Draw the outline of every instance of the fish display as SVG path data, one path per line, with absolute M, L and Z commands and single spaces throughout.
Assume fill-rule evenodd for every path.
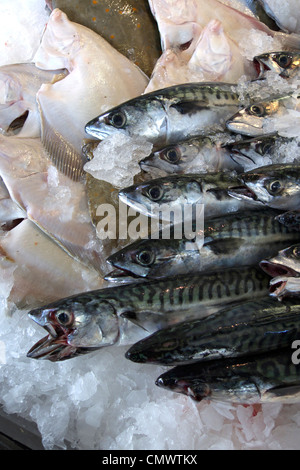
M 285 78 L 290 78 L 295 76 L 299 74 L 300 68 L 300 56 L 299 52 L 295 51 L 280 51 L 278 52 L 271 52 L 267 53 L 254 57 L 254 63 L 257 68 L 258 74 L 258 78 L 264 78 L 267 71 L 272 71 Z
M 205 362 L 196 362 L 175 367 L 160 375 L 156 381 L 156 385 L 170 391 L 184 394 L 196 401 L 207 400 L 213 400 L 224 402 L 247 404 L 268 403 L 276 402 L 283 403 L 299 403 L 300 391 L 299 377 L 300 369 L 299 364 L 292 361 L 293 350 L 289 347 L 258 355 L 246 355 L 243 360 L 227 358 Z
M 229 118 L 238 109 L 239 101 L 235 85 L 224 83 L 203 83 L 187 83 L 144 94 L 113 108 L 89 121 L 85 127 L 86 132 L 92 136 L 101 139 L 116 133 L 124 133 L 132 137 L 142 137 L 146 140 L 153 143 L 155 149 L 173 143 L 178 140 L 206 133 L 210 130 L 219 127 L 221 122 Z
M 273 97 L 268 100 L 259 101 L 252 104 L 239 111 L 226 122 L 227 129 L 240 134 L 250 136 L 258 136 L 264 134 L 270 134 L 277 132 L 284 137 L 293 137 L 298 135 L 299 105 L 299 98 L 298 93 L 290 93 L 286 95 Z
M 186 273 L 211 271 L 215 269 L 248 265 L 254 265 L 259 262 L 265 257 L 277 254 L 280 247 L 284 248 L 299 239 L 298 233 L 282 226 L 275 218 L 279 212 L 271 209 L 265 209 L 257 211 L 245 211 L 241 213 L 228 214 L 218 218 L 205 219 L 204 223 L 203 244 L 199 245 L 195 241 L 188 238 L 176 238 L 172 236 L 170 239 L 147 239 L 137 240 L 111 255 L 106 261 L 116 269 L 104 278 L 111 281 L 126 281 L 126 274 L 149 278 L 162 278 L 167 276 Z M 182 227 L 182 234 L 184 234 L 184 227 Z M 122 279 L 120 271 L 124 274 Z
M 101 36 L 119 52 L 137 65 L 150 77 L 156 62 L 161 54 L 160 39 L 156 23 L 150 11 L 149 5 L 147 0 L 107 0 L 99 2 L 87 0 L 48 0 L 47 5 L 53 10 L 57 8 L 63 11 L 72 22 L 78 23 L 92 30 Z
M 240 187 L 241 183 L 241 178 L 234 172 L 219 171 L 221 172 L 216 172 L 193 174 L 175 175 L 154 179 L 122 189 L 119 193 L 119 199 L 142 213 L 152 217 L 159 217 L 168 220 L 171 210 L 179 210 L 181 215 L 182 207 L 190 205 L 198 205 L 198 207 L 204 205 L 205 217 L 214 217 L 248 208 L 252 209 L 254 204 L 248 206 L 246 197 L 231 197 L 231 193 L 235 196 L 231 188 Z
M 131 330 L 135 327 L 133 333 L 144 336 L 159 329 L 184 320 L 210 315 L 222 308 L 226 304 L 231 304 L 255 295 L 261 297 L 267 295 L 269 277 L 256 267 L 245 267 L 237 269 L 230 269 L 215 273 L 196 274 L 167 278 L 139 283 L 110 287 L 69 297 L 34 310 L 29 312 L 30 318 L 46 329 L 49 334 L 32 347 L 28 353 L 28 357 L 53 361 L 65 360 L 80 354 L 91 352 L 102 347 L 117 344 L 128 344 L 132 341 Z
M 248 171 L 239 175 L 242 184 L 241 188 L 230 189 L 229 194 L 235 197 L 239 197 L 248 201 L 252 200 L 255 204 L 259 201 L 267 206 L 282 210 L 295 209 L 299 208 L 300 192 L 300 166 L 296 164 L 286 164 L 269 165 Z
M 161 329 L 131 346 L 126 353 L 126 357 L 133 362 L 172 365 L 201 360 L 206 361 L 229 357 L 237 357 L 262 353 L 290 346 L 294 340 L 299 339 L 299 312 L 300 306 L 299 299 L 290 299 L 280 302 L 271 298 L 264 298 L 257 300 L 251 300 L 227 307 L 214 314 L 201 319 L 186 321 Z

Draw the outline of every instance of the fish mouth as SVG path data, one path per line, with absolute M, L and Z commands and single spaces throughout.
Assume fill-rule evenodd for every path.
M 141 279 L 141 276 L 137 275 L 134 273 L 128 270 L 121 268 L 117 267 L 114 269 L 106 275 L 105 274 L 104 280 L 110 282 L 118 282 L 122 283 L 134 281 Z
M 299 275 L 296 271 L 289 267 L 285 265 L 279 264 L 276 263 L 268 260 L 264 260 L 259 263 L 259 264 L 262 270 L 273 278 L 280 277 L 278 276 L 293 277 L 299 277 Z
M 254 57 L 253 60 L 253 64 L 257 73 L 258 74 L 257 79 L 261 79 L 264 78 L 264 75 L 266 71 L 270 71 L 271 70 L 262 58 Z
M 252 200 L 258 202 L 258 198 L 254 191 L 253 191 L 247 186 L 241 186 L 243 185 L 239 186 L 233 187 L 228 190 L 228 193 L 230 196 L 240 200 L 243 199 Z
M 75 356 L 80 354 L 79 348 L 72 346 L 68 343 L 68 336 L 69 332 L 67 332 L 61 328 L 55 328 L 49 323 L 42 326 L 49 334 L 44 337 L 36 343 L 33 346 L 27 353 L 27 357 L 35 359 L 47 359 L 53 362 L 61 361 Z

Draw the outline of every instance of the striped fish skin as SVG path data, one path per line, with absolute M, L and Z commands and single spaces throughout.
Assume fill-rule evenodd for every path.
M 293 350 L 289 347 L 258 355 L 248 355 L 242 358 L 215 360 L 204 363 L 200 362 L 175 367 L 161 375 L 156 381 L 156 385 L 168 390 L 186 395 L 198 402 L 207 399 L 222 402 L 249 404 L 273 402 L 288 403 L 298 403 L 300 396 L 300 365 L 292 361 Z
M 185 238 L 175 239 L 145 239 L 136 241 L 110 256 L 106 261 L 119 270 L 109 274 L 110 281 L 119 279 L 120 270 L 142 277 L 158 279 L 167 276 L 195 272 L 202 272 L 215 270 L 225 267 L 225 268 L 257 264 L 263 259 L 277 254 L 279 250 L 299 240 L 299 234 L 283 226 L 275 218 L 278 214 L 277 210 L 267 209 L 257 211 L 248 211 L 205 220 L 204 231 L 204 244 L 198 249 L 197 244 Z M 184 227 L 180 230 L 184 233 Z
M 208 360 L 226 357 L 238 357 L 247 354 L 257 354 L 291 345 L 293 341 L 300 338 L 300 324 L 299 320 L 300 306 L 299 299 L 291 299 L 281 302 L 268 296 L 255 301 L 251 300 L 227 307 L 214 314 L 205 318 L 182 322 L 160 330 L 134 344 L 126 353 L 126 357 L 134 362 L 151 363 L 166 365 L 174 365 L 201 360 Z
M 119 191 L 119 199 L 123 202 L 140 212 L 151 217 L 158 217 L 162 213 L 162 219 L 167 220 L 171 210 L 181 209 L 184 205 L 193 204 L 195 205 L 204 204 L 205 217 L 214 217 L 221 216 L 228 213 L 248 209 L 253 209 L 254 204 L 252 199 L 247 200 L 244 196 L 240 197 L 240 191 L 237 193 L 236 189 L 242 185 L 241 180 L 234 172 L 229 172 L 221 171 L 217 172 L 179 175 L 171 175 L 130 186 Z M 233 197 L 229 194 L 233 193 Z
M 203 83 L 189 83 L 173 86 L 147 93 L 136 98 L 125 102 L 88 122 L 85 127 L 86 132 L 94 137 L 101 139 L 113 134 L 122 132 L 131 137 L 142 137 L 155 144 L 155 149 L 200 133 L 207 134 L 207 130 L 227 119 L 237 111 L 239 104 L 239 100 L 235 84 L 202 82 Z
M 268 292 L 269 278 L 263 271 L 256 267 L 243 267 L 245 268 L 223 270 L 217 273 L 196 274 L 173 277 L 139 283 L 135 283 L 102 289 L 73 296 L 31 311 L 28 316 L 38 324 L 46 329 L 49 334 L 33 346 L 28 353 L 28 357 L 48 359 L 52 361 L 64 360 L 102 347 L 118 343 L 128 344 L 126 329 L 127 322 L 135 324 L 151 333 L 161 328 L 189 318 L 197 318 L 208 315 L 221 309 L 224 305 L 248 299 L 254 295 L 258 297 L 265 296 Z

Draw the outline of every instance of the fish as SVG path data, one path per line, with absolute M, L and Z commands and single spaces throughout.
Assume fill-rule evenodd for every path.
M 150 174 L 154 178 L 171 174 L 197 173 L 205 170 L 210 171 L 217 171 L 221 169 L 239 169 L 240 165 L 231 161 L 226 148 L 223 145 L 224 140 L 226 140 L 226 134 L 217 135 L 217 136 L 201 136 L 194 137 L 180 141 L 174 144 L 158 150 L 139 162 L 141 169 Z
M 261 22 L 268 26 L 271 30 L 275 31 L 279 30 L 279 28 L 275 21 L 267 15 L 264 9 L 260 3 L 256 0 L 219 0 L 224 4 L 229 6 L 244 13 L 249 16 L 253 16 Z
M 170 220 L 170 213 L 176 210 L 176 216 L 182 217 L 182 210 L 186 210 L 186 213 L 193 205 L 201 209 L 204 204 L 205 217 L 215 217 L 248 208 L 252 209 L 254 204 L 244 205 L 246 198 L 237 198 L 236 193 L 231 197 L 232 188 L 239 188 L 241 184 L 241 180 L 235 172 L 219 171 L 221 172 L 215 172 L 179 175 L 171 175 L 130 186 L 119 191 L 119 199 L 126 204 L 132 207 L 142 213 L 151 217 L 160 217 L 164 220 Z M 176 218 L 174 223 L 179 223 Z M 244 187 L 244 193 L 248 189 Z
M 84 127 L 87 121 L 93 118 L 94 113 L 102 113 L 126 100 L 133 98 L 143 92 L 148 82 L 146 75 L 132 62 L 113 48 L 108 42 L 95 32 L 79 24 L 70 21 L 65 13 L 57 8 L 52 11 L 38 50 L 33 58 L 34 65 L 43 70 L 51 70 L 64 67 L 69 73 L 64 79 L 52 84 L 43 84 L 38 91 L 37 98 L 41 120 L 41 136 L 44 147 L 57 169 L 75 181 L 83 179 L 85 175 L 83 168 L 85 161 L 82 154 L 83 140 L 89 137 L 85 132 Z
M 298 403 L 300 395 L 300 383 L 299 379 L 300 369 L 299 363 L 292 360 L 294 351 L 288 347 L 256 355 L 247 355 L 242 358 L 232 358 L 218 359 L 207 362 L 196 362 L 175 367 L 163 373 L 156 379 L 155 384 L 161 388 L 186 395 L 197 402 L 204 400 L 245 404 L 270 403 L 274 402 L 281 403 Z
M 289 211 L 284 213 L 277 216 L 277 220 L 284 225 L 289 228 L 293 230 L 300 231 L 300 210 L 296 210 L 292 211 Z
M 136 336 L 143 337 L 159 329 L 181 321 L 185 319 L 209 315 L 223 308 L 225 304 L 230 304 L 253 296 L 260 297 L 268 295 L 268 285 L 269 277 L 263 271 L 256 267 L 244 267 L 237 269 L 225 269 L 218 273 L 192 274 L 134 283 L 105 288 L 72 296 L 30 311 L 27 315 L 35 322 L 46 329 L 48 335 L 37 342 L 28 352 L 28 357 L 53 361 L 64 360 L 108 346 L 120 344 L 131 344 L 136 342 Z
M 279 299 L 282 299 L 287 296 L 300 296 L 300 244 L 295 244 L 279 251 L 275 256 L 261 260 L 260 267 L 273 278 L 270 281 L 270 295 Z
M 7 300 L 20 309 L 31 309 L 81 291 L 100 288 L 104 281 L 99 272 L 80 263 L 68 254 L 52 239 L 35 224 L 27 218 L 23 218 L 17 225 L 0 235 L 0 266 L 5 274 L 8 269 L 13 271 L 11 291 L 6 293 Z M 9 279 L 7 274 L 5 279 Z
M 92 30 L 101 36 L 119 52 L 137 65 L 149 78 L 161 53 L 160 39 L 158 29 L 150 10 L 149 5 L 147 0 L 107 0 L 99 2 L 94 2 L 83 0 L 52 0 L 47 3 L 51 10 L 58 8 L 65 13 L 72 22 L 78 23 Z
M 271 71 L 276 73 L 280 76 L 286 78 L 292 78 L 298 75 L 300 68 L 300 53 L 297 51 L 279 51 L 277 52 L 268 52 L 254 57 L 253 60 L 258 72 L 258 79 L 265 78 L 266 72 Z
M 237 92 L 237 85 L 222 83 L 203 83 L 186 83 L 143 94 L 133 99 L 124 102 L 119 106 L 114 107 L 106 112 L 97 116 L 86 124 L 85 129 L 88 134 L 101 140 L 115 133 L 124 133 L 131 137 L 141 137 L 153 144 L 155 150 L 185 138 L 207 133 L 211 129 L 220 128 L 222 122 L 230 117 L 239 108 L 239 98 Z
M 263 134 L 270 134 L 277 133 L 284 137 L 298 137 L 299 124 L 299 97 L 298 93 L 289 92 L 283 95 L 271 97 L 271 98 L 256 102 L 240 110 L 226 121 L 226 126 L 229 131 L 248 136 L 259 136 Z
M 91 221 L 88 206 L 86 190 L 84 181 L 74 181 L 64 174 L 59 172 L 49 159 L 46 151 L 43 146 L 40 138 L 20 138 L 16 136 L 0 136 L 0 175 L 12 200 L 23 212 L 24 216 L 34 223 L 72 257 L 103 274 L 106 267 L 105 259 L 102 253 L 103 245 L 98 237 L 94 226 Z
M 67 75 L 67 71 L 63 69 L 52 71 L 38 69 L 33 63 L 22 63 L 0 66 L 0 88 L 1 92 L 0 107 L 0 131 L 3 135 L 16 134 L 20 137 L 39 137 L 41 133 L 41 128 L 38 106 L 36 100 L 36 95 L 43 83 L 54 83 L 62 79 Z
M 282 5 L 275 0 L 259 0 L 259 1 L 268 15 L 275 21 L 280 29 L 288 33 L 300 33 L 300 24 L 299 5 L 297 0 L 287 0 L 284 5 L 284 9 L 282 9 Z
M 197 361 L 208 361 L 214 359 L 234 357 L 242 357 L 246 355 L 262 353 L 290 346 L 294 340 L 299 339 L 300 331 L 299 315 L 300 309 L 299 299 L 290 299 L 280 302 L 267 296 L 256 300 L 241 301 L 238 305 L 228 306 L 214 314 L 201 319 L 187 320 L 159 330 L 134 344 L 126 352 L 125 357 L 133 362 L 166 365 L 177 365 Z
M 267 209 L 256 211 L 246 211 L 204 220 L 203 246 L 199 246 L 195 241 L 184 237 L 184 227 L 181 228 L 183 237 L 166 239 L 161 238 L 137 240 L 109 256 L 106 261 L 116 269 L 105 276 L 105 280 L 126 282 L 126 275 L 130 275 L 158 279 L 166 276 L 186 273 L 211 271 L 217 269 L 257 264 L 264 258 L 277 254 L 278 250 L 298 241 L 298 233 L 284 227 L 275 219 L 278 213 L 275 209 Z
M 267 206 L 280 210 L 291 210 L 299 208 L 300 194 L 300 166 L 295 164 L 285 163 L 260 167 L 238 175 L 242 184 L 241 188 L 230 189 L 228 192 L 232 197 L 240 197 L 248 201 L 252 200 L 255 204 L 259 201 Z

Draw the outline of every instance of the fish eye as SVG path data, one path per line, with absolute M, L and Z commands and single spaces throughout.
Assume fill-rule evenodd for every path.
M 271 195 L 275 195 L 279 194 L 282 190 L 283 188 L 281 182 L 279 180 L 275 180 L 275 181 L 270 182 L 267 189 L 268 189 L 268 191 Z
M 149 250 L 143 250 L 138 253 L 137 254 L 137 261 L 141 264 L 145 266 L 148 266 L 154 263 L 155 257 L 153 252 Z
M 71 324 L 73 320 L 73 314 L 70 313 L 65 311 L 58 311 L 56 314 L 56 318 L 59 323 L 63 326 L 67 326 Z
M 254 115 L 258 117 L 260 117 L 264 116 L 265 112 L 265 108 L 264 106 L 259 104 L 255 104 L 255 105 L 250 106 L 249 110 L 250 114 Z
M 113 126 L 117 128 L 121 128 L 125 126 L 126 122 L 126 117 L 124 113 L 119 111 L 118 112 L 112 113 L 108 116 L 109 123 Z
M 300 259 L 300 247 L 298 246 L 297 246 L 293 248 L 293 252 L 292 252 L 294 257 L 298 259 Z
M 159 201 L 163 196 L 164 192 L 162 187 L 158 185 L 156 185 L 150 187 L 147 192 L 148 197 L 153 201 Z
M 179 159 L 180 161 L 181 155 L 180 150 L 175 147 L 171 147 L 173 148 L 170 148 L 163 154 L 165 158 L 169 163 L 174 164 L 178 163 Z
M 291 64 L 292 58 L 285 54 L 282 54 L 277 58 L 275 60 L 278 64 L 280 66 L 284 68 L 288 67 Z

